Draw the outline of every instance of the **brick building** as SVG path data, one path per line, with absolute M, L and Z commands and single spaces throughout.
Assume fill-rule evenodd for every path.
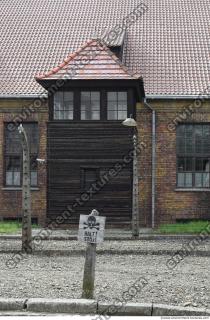
M 17 130 L 17 125 L 22 122 L 28 134 L 31 148 L 31 181 L 33 218 L 43 225 L 55 218 L 77 202 L 77 210 L 65 224 L 76 224 L 79 213 L 87 212 L 94 206 L 107 216 L 110 224 L 122 225 L 131 223 L 132 175 L 131 162 L 88 201 L 79 205 L 79 197 L 108 170 L 121 160 L 132 147 L 131 132 L 121 126 L 122 121 L 132 113 L 138 123 L 138 140 L 144 147 L 138 155 L 139 173 L 139 217 L 141 226 L 154 226 L 161 223 L 192 219 L 209 219 L 210 130 L 209 47 L 209 0 L 182 0 L 132 1 L 120 0 L 110 1 L 98 0 L 80 1 L 74 0 L 44 1 L 38 0 L 31 2 L 24 0 L 10 2 L 2 0 L 0 4 L 1 15 L 0 80 L 0 135 L 1 139 L 0 160 L 0 218 L 4 219 L 21 217 L 21 153 Z M 46 166 L 38 166 L 36 157 L 48 160 Z M 92 49 L 91 55 L 85 55 Z

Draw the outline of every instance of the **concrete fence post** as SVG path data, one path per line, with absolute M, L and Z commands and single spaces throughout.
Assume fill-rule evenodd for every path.
M 21 138 L 22 151 L 23 155 L 23 161 L 22 190 L 22 251 L 26 253 L 31 253 L 32 249 L 32 244 L 31 217 L 31 200 L 30 179 L 30 154 L 28 141 L 27 136 L 25 130 L 21 124 L 18 128 L 19 133 Z

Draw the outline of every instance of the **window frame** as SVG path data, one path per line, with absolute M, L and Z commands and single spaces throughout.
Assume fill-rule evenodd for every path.
M 4 187 L 21 187 L 21 158 L 20 154 L 19 156 L 16 154 L 5 154 L 4 159 L 4 169 L 5 167 L 4 174 L 4 180 L 3 178 L 4 182 Z M 8 169 L 7 171 L 7 162 L 11 160 L 8 159 L 11 159 L 12 157 L 12 162 L 14 158 L 17 158 L 20 163 L 19 168 L 20 166 L 20 170 L 19 171 L 15 171 L 14 169 L 9 171 Z M 12 182 L 14 182 L 14 173 L 17 172 L 20 174 L 20 179 L 19 177 L 20 183 L 20 184 L 14 184 L 16 183 L 8 184 L 7 183 L 7 173 L 10 172 L 12 173 Z
M 7 125 L 12 122 L 7 121 L 9 122 L 4 122 L 4 130 L 3 157 L 3 188 L 22 188 L 23 165 L 23 155 L 21 151 L 20 150 L 20 155 L 18 152 L 14 153 L 8 152 L 6 150 L 6 139 Z M 20 164 L 20 171 L 16 172 L 20 172 L 20 184 L 7 184 L 7 159 L 13 157 L 19 158 Z M 31 184 L 31 188 L 37 188 L 39 184 L 38 177 L 38 163 L 36 163 L 36 170 L 31 170 L 31 166 L 32 160 L 33 157 L 37 158 L 38 157 L 39 145 L 39 123 L 36 121 L 30 121 L 22 123 L 24 125 L 22 126 L 29 124 L 35 124 L 37 127 L 37 153 L 32 152 L 32 154 L 30 151 L 30 181 L 32 172 L 36 172 L 36 177 L 37 183 L 35 184 Z M 17 127 L 14 128 L 17 130 Z M 11 172 L 15 172 L 16 171 L 11 171 Z M 23 148 L 19 149 L 22 150 L 22 149 Z
M 75 90 L 57 90 L 53 95 L 52 101 L 53 105 L 52 112 L 52 117 L 54 121 L 73 121 L 75 118 Z M 73 108 L 72 112 L 73 116 L 71 119 L 66 118 L 58 119 L 60 118 L 55 118 L 55 100 L 57 92 L 62 94 L 62 102 L 63 106 L 62 106 L 61 110 L 57 110 L 57 111 L 62 112 L 67 112 L 64 108 L 64 94 L 67 93 L 72 93 L 73 97 L 72 98 Z
M 81 89 L 80 92 L 80 121 L 95 121 L 93 122 L 97 121 L 101 121 L 101 107 L 102 109 L 101 97 L 102 95 L 101 90 L 94 89 L 93 91 L 90 87 L 90 89 Z M 82 94 L 83 92 L 90 93 L 90 97 L 91 99 L 91 94 L 94 93 L 99 93 L 99 110 L 97 110 L 99 115 L 99 119 L 82 119 Z M 92 113 L 92 107 L 91 109 L 91 115 Z
M 107 90 L 106 93 L 107 98 L 106 100 L 107 104 L 106 109 L 107 107 L 107 121 L 121 121 L 125 120 L 128 116 L 129 108 L 129 101 L 128 101 L 129 99 L 128 90 L 122 89 L 119 90 L 117 89 L 113 90 Z M 108 93 L 117 93 L 117 119 L 109 119 L 109 115 L 108 102 L 109 101 L 108 97 Z M 127 107 L 126 118 L 119 119 L 119 110 L 118 105 L 119 101 L 118 96 L 119 93 L 123 93 L 122 92 L 126 93 L 127 99 L 126 98 Z M 121 109 L 120 111 L 122 111 Z
M 203 150 L 200 152 L 196 152 L 196 142 L 195 144 L 196 138 L 196 126 L 209 126 L 209 134 L 210 132 L 210 123 L 203 123 L 197 122 L 199 123 L 180 123 L 177 125 L 176 132 L 176 187 L 178 190 L 181 189 L 191 189 L 193 190 L 198 189 L 202 191 L 202 190 L 209 189 L 210 191 L 210 147 L 209 149 L 209 153 L 207 152 L 203 152 Z M 186 152 L 186 126 L 192 126 L 192 152 Z M 178 141 L 180 136 L 178 134 L 178 129 L 180 126 L 184 126 L 184 152 L 180 152 L 179 149 L 179 143 Z M 207 160 L 209 165 L 208 171 L 200 170 L 196 170 L 196 163 L 198 159 L 202 159 L 202 161 Z M 196 178 L 196 173 L 198 173 L 202 174 L 202 186 L 196 186 L 195 182 Z M 186 182 L 186 174 L 191 172 L 192 176 L 192 185 L 187 187 Z M 183 173 L 184 175 L 184 185 L 180 186 L 178 183 L 178 177 L 179 173 Z M 185 170 L 181 171 L 179 169 L 179 161 L 182 157 L 183 158 L 185 163 Z M 208 180 L 209 184 L 208 186 L 204 186 L 203 177 L 205 173 L 209 175 L 209 179 Z M 191 159 L 192 163 L 192 165 L 191 170 L 186 170 L 186 161 L 187 159 Z M 203 127 L 202 130 L 202 139 L 201 137 L 202 146 L 203 148 L 204 141 L 205 143 L 203 136 Z
M 100 87 L 96 85 L 96 86 L 92 87 L 92 86 L 71 87 L 56 91 L 57 92 L 73 92 L 73 119 L 55 119 L 54 115 L 55 107 L 54 103 L 55 99 L 55 93 L 49 97 L 49 102 L 50 108 L 49 115 L 50 121 L 61 122 L 87 122 L 112 121 L 119 122 L 126 119 L 125 118 L 121 119 L 108 119 L 108 93 L 111 92 L 118 92 L 116 93 L 125 92 L 127 95 L 127 118 L 131 113 L 135 119 L 136 113 L 136 108 L 135 110 L 136 102 L 135 94 L 133 88 L 128 88 L 124 86 L 122 87 L 111 87 L 104 85 L 104 87 Z M 81 119 L 81 92 L 99 92 L 100 96 L 99 103 L 100 103 L 99 120 L 86 120 Z

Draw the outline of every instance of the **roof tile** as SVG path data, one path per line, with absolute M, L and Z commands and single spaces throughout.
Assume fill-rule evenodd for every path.
M 104 45 L 98 40 L 92 40 L 87 42 L 75 52 L 69 55 L 65 60 L 56 67 L 49 71 L 36 76 L 36 80 L 48 80 L 65 78 L 67 74 L 72 80 L 77 79 L 118 79 L 137 79 L 142 78 L 137 74 L 132 74 L 127 67 L 123 65 L 113 52 L 112 52 Z M 71 74 L 72 70 L 74 73 Z
M 44 92 L 42 87 L 35 81 L 34 76 L 44 70 L 51 70 L 58 65 L 69 52 L 74 52 L 85 42 L 96 34 L 101 35 L 110 30 L 115 26 L 121 24 L 124 18 L 134 10 L 140 2 L 139 0 L 47 0 L 16 0 L 12 1 L 0 0 L 0 7 L 1 16 L 0 23 L 0 94 L 39 94 Z M 210 82 L 209 65 L 210 50 L 209 48 L 210 30 L 209 26 L 210 16 L 209 0 L 141 0 L 148 6 L 148 10 L 131 25 L 126 30 L 123 61 L 133 72 L 139 73 L 143 76 L 146 94 L 171 94 L 182 95 L 199 94 L 205 91 Z M 71 57 L 63 61 L 68 63 Z

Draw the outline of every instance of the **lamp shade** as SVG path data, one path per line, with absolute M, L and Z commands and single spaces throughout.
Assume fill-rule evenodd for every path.
M 23 127 L 21 123 L 18 127 L 18 132 L 21 133 L 23 132 Z
M 137 123 L 136 122 L 133 118 L 129 117 L 130 118 L 126 118 L 122 123 L 124 126 L 133 127 L 137 127 Z

